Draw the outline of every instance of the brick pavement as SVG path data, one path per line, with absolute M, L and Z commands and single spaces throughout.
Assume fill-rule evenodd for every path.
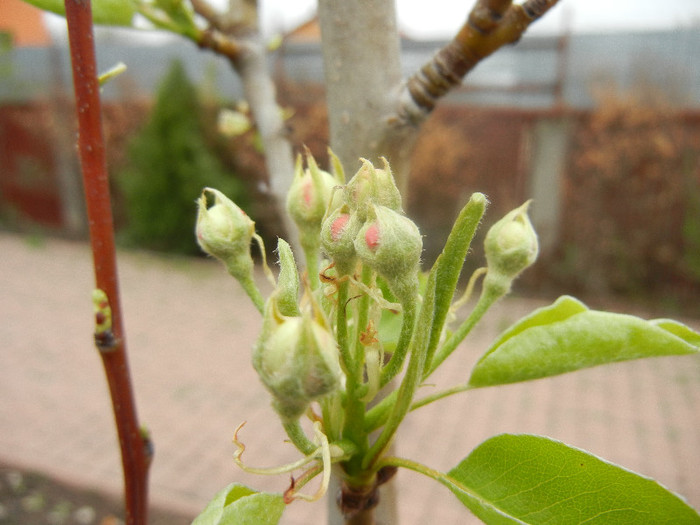
M 240 435 L 249 446 L 245 460 L 254 465 L 275 465 L 297 458 L 271 414 L 268 398 L 250 367 L 250 351 L 260 320 L 235 283 L 212 261 L 158 258 L 145 254 L 121 253 L 119 263 L 130 361 L 141 421 L 152 431 L 157 453 L 151 472 L 151 501 L 195 514 L 217 490 L 235 479 L 265 490 L 284 490 L 287 479 L 247 476 L 231 462 L 233 429 L 244 419 L 249 422 Z M 102 367 L 92 344 L 90 289 L 93 281 L 90 254 L 85 244 L 48 239 L 36 246 L 16 235 L 0 234 L 0 460 L 37 470 L 80 484 L 118 495 L 122 483 L 114 429 Z M 405 422 L 404 438 L 398 442 L 398 454 L 412 457 L 438 469 L 449 469 L 483 439 L 500 432 L 528 432 L 546 434 L 588 450 L 650 476 L 685 496 L 690 504 L 700 509 L 700 359 L 689 357 L 645 360 L 598 368 L 524 384 L 473 391 L 411 414 Z M 397 476 L 401 524 L 469 523 L 455 498 L 444 489 L 408 471 Z M 455 363 L 435 375 L 435 382 L 448 386 L 464 379 L 471 364 L 500 329 L 541 303 L 510 299 L 499 305 L 469 339 L 472 349 L 462 349 Z M 324 506 L 296 503 L 284 517 L 284 525 L 322 523 Z

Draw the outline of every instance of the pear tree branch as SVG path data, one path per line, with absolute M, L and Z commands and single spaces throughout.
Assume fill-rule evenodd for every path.
M 147 479 L 152 450 L 149 438 L 142 433 L 139 427 L 129 370 L 119 296 L 114 237 L 104 142 L 101 126 L 101 114 L 90 1 L 80 0 L 65 0 L 65 4 L 79 129 L 78 147 L 84 187 L 94 265 L 96 288 L 92 298 L 95 303 L 95 342 L 101 356 L 110 392 L 121 452 L 125 492 L 125 522 L 129 525 L 147 524 Z
M 558 0 L 528 0 L 521 4 L 515 4 L 510 0 L 478 0 L 464 24 L 455 37 L 426 64 L 406 81 L 401 94 L 399 114 L 401 121 L 416 124 L 421 123 L 434 108 L 438 100 L 454 87 L 460 85 L 464 77 L 482 60 L 503 46 L 517 42 L 529 26 L 557 4 Z

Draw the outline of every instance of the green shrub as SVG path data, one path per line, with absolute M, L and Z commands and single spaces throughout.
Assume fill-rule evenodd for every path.
M 192 235 L 194 224 L 192 219 L 195 208 L 194 195 L 198 195 L 204 185 L 220 188 L 245 206 L 247 202 L 244 184 L 231 173 L 227 173 L 212 147 L 206 140 L 202 109 L 194 86 L 189 80 L 181 63 L 175 61 L 160 86 L 155 106 L 147 123 L 130 144 L 128 167 L 116 178 L 125 201 L 127 223 L 121 233 L 121 239 L 128 245 L 155 250 L 189 254 L 200 253 Z

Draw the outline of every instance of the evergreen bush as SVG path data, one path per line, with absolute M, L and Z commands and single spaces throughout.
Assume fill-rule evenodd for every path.
M 195 205 L 192 196 L 198 194 L 204 186 L 223 188 L 245 206 L 248 201 L 244 184 L 233 174 L 226 171 L 221 160 L 214 153 L 213 145 L 206 141 L 202 107 L 195 88 L 179 61 L 174 61 L 159 87 L 156 102 L 148 121 L 130 144 L 128 165 L 116 179 L 125 201 L 127 222 L 120 234 L 125 244 L 142 248 L 186 254 L 200 253 L 192 236 L 193 226 L 192 215 Z

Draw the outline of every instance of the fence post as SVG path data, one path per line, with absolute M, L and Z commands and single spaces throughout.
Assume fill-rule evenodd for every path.
M 534 201 L 530 216 L 534 226 L 538 233 L 541 253 L 547 253 L 557 242 L 560 231 L 565 170 L 573 122 L 564 115 L 551 117 L 547 116 L 538 119 L 534 124 L 531 131 L 532 144 L 529 179 L 529 193 Z

